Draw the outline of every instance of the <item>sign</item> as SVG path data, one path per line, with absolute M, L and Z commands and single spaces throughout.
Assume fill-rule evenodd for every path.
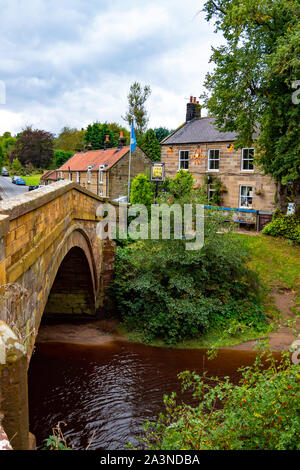
M 288 203 L 287 210 L 286 214 L 289 215 L 293 215 L 295 212 L 295 203 Z
M 164 163 L 160 163 L 154 162 L 156 163 L 152 163 L 151 170 L 151 181 L 157 181 L 157 182 L 166 180 L 165 179 L 165 165 Z

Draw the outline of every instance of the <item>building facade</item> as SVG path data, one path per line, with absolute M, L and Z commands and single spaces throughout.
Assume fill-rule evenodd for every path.
M 187 107 L 186 123 L 162 141 L 161 161 L 165 163 L 166 176 L 175 177 L 177 172 L 182 169 L 193 173 L 196 188 L 207 184 L 208 198 L 212 200 L 217 186 L 222 188 L 221 197 L 221 205 L 230 208 L 254 211 L 262 211 L 271 214 L 274 210 L 275 185 L 271 178 L 255 167 L 254 161 L 255 151 L 254 146 L 237 150 L 233 149 L 236 138 L 236 134 L 232 132 L 219 132 L 214 125 L 214 118 L 208 117 L 201 118 L 201 109 L 195 98 L 191 97 Z
M 108 198 L 113 200 L 122 197 L 127 196 L 130 146 L 124 145 L 124 139 L 120 136 L 118 148 L 106 148 L 102 150 L 97 150 L 78 153 L 73 156 L 56 171 L 58 180 L 63 179 L 77 183 L 99 196 Z M 137 146 L 131 157 L 131 167 L 130 171 L 131 179 L 151 168 L 151 159 Z

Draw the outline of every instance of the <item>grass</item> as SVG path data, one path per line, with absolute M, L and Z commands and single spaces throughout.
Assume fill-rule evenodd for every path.
M 36 186 L 39 185 L 40 181 L 42 175 L 40 174 L 33 174 L 35 175 L 21 177 L 24 179 L 27 186 L 32 185 Z
M 247 341 L 256 339 L 264 336 L 271 331 L 274 331 L 274 324 L 271 322 L 278 320 L 280 313 L 275 306 L 272 291 L 279 288 L 290 289 L 295 293 L 295 309 L 300 306 L 300 246 L 294 245 L 291 241 L 272 237 L 265 235 L 260 235 L 234 234 L 241 242 L 249 248 L 249 267 L 258 273 L 263 291 L 263 306 L 266 314 L 270 320 L 270 324 L 266 326 L 266 330 L 260 333 L 253 329 L 249 328 L 241 329 L 232 327 L 227 333 L 220 330 L 209 330 L 206 334 L 194 339 L 188 339 L 177 344 L 175 348 L 209 348 L 213 346 L 220 347 L 232 346 Z M 138 332 L 127 331 L 124 325 L 120 325 L 119 332 L 131 341 L 139 342 L 143 342 L 142 335 Z M 165 347 L 163 340 L 156 340 L 149 344 L 153 346 Z

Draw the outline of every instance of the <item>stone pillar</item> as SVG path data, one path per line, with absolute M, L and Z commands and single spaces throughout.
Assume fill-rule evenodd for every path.
M 28 450 L 31 446 L 29 432 L 28 388 L 27 377 L 27 361 L 26 352 L 24 346 L 19 342 L 17 337 L 5 322 L 0 321 L 0 413 L 3 417 L 2 424 L 4 429 L 13 448 L 17 450 Z

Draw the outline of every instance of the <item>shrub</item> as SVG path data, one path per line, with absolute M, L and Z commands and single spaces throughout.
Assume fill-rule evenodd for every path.
M 145 174 L 139 174 L 133 179 L 131 187 L 130 200 L 131 204 L 144 204 L 147 208 L 149 210 L 153 201 L 153 197 L 154 193 L 153 192 L 151 183 Z
M 239 240 L 228 234 L 217 234 L 219 223 L 217 214 L 206 220 L 206 243 L 200 251 L 186 251 L 184 240 L 150 240 L 140 241 L 124 248 L 118 248 L 115 266 L 115 279 L 110 288 L 110 295 L 114 300 L 117 311 L 129 329 L 137 330 L 141 332 L 145 341 L 161 338 L 171 345 L 185 338 L 195 337 L 212 326 L 221 325 L 234 318 L 245 325 L 258 326 L 265 322 L 265 317 L 259 305 L 258 294 L 258 286 L 256 275 L 246 267 L 247 252 Z
M 169 182 L 168 187 L 170 192 L 176 199 L 180 199 L 186 196 L 192 192 L 193 186 L 193 175 L 187 171 L 183 170 L 180 170 L 177 174 L 175 178 L 170 179 Z
M 208 384 L 205 375 L 201 376 L 187 371 L 179 374 L 183 384 L 183 392 L 189 388 L 193 390 L 197 405 L 190 406 L 176 403 L 176 394 L 163 397 L 166 408 L 165 414 L 160 414 L 156 422 L 145 424 L 146 437 L 141 439 L 148 449 L 155 450 L 258 450 L 299 450 L 300 409 L 299 400 L 300 385 L 299 380 L 299 365 L 290 364 L 290 359 L 286 355 L 278 365 L 271 356 L 267 357 L 260 355 L 252 367 L 243 369 L 241 381 L 237 384 L 233 384 L 227 376 L 222 380 L 210 377 L 210 384 Z M 266 360 L 270 361 L 270 365 L 266 368 Z
M 285 215 L 283 216 L 278 216 L 272 220 L 269 224 L 264 227 L 262 233 L 268 235 L 276 237 L 281 237 L 293 240 L 300 245 L 300 220 L 298 216 L 292 215 Z

